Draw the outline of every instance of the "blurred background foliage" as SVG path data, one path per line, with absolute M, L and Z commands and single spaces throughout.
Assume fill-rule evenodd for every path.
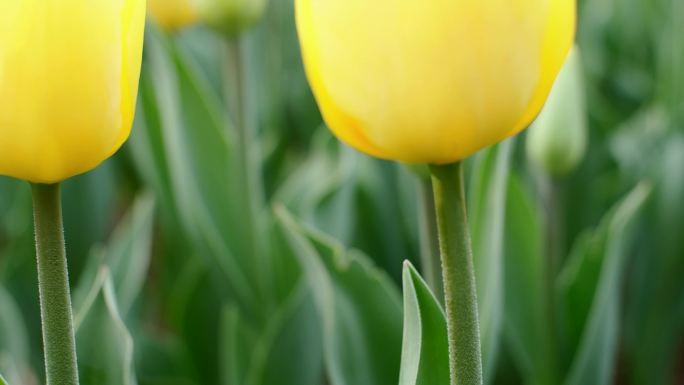
M 63 190 L 66 234 L 82 384 L 199 385 L 390 385 L 399 382 L 403 322 L 407 322 L 403 349 L 427 347 L 418 369 L 402 365 L 402 384 L 434 384 L 443 374 L 443 340 L 437 286 L 433 297 L 418 272 L 429 280 L 434 273 L 420 258 L 435 249 L 424 229 L 431 221 L 427 181 L 402 165 L 370 159 L 338 143 L 324 127 L 305 79 L 297 45 L 292 2 L 273 0 L 260 24 L 237 39 L 225 39 L 201 25 L 170 35 L 148 24 L 136 122 L 131 139 L 120 153 L 97 170 L 66 182 Z M 587 102 L 588 150 L 579 167 L 567 177 L 549 177 L 526 159 L 525 134 L 482 152 L 468 163 L 470 218 L 476 261 L 486 382 L 493 384 L 684 384 L 684 160 L 684 2 L 677 0 L 581 0 L 578 33 Z M 29 186 L 24 183 L 0 177 L 0 371 L 11 385 L 42 383 L 42 359 Z M 411 260 L 419 271 L 407 266 L 402 274 L 403 260 Z

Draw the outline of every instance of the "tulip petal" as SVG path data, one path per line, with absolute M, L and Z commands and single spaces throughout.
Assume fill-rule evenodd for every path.
M 336 135 L 360 150 L 375 156 L 409 162 L 432 163 L 449 163 L 465 158 L 483 147 L 493 144 L 516 131 L 521 122 L 536 115 L 561 65 L 555 64 L 566 55 L 570 44 L 554 44 L 568 36 L 572 38 L 574 27 L 574 5 L 569 5 L 572 0 L 434 0 L 428 3 L 409 0 L 296 0 L 298 27 L 307 74 L 326 121 Z
M 41 183 L 53 183 L 92 169 L 117 150 L 130 131 L 140 64 L 144 16 L 144 0 L 71 0 L 53 1 L 25 0 L 3 2 L 0 6 L 0 174 Z

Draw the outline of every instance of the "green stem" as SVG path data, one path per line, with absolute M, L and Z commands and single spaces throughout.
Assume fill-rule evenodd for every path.
M 443 306 L 444 296 L 443 283 L 441 275 L 441 263 L 439 249 L 439 239 L 438 235 L 434 196 L 431 190 L 430 179 L 420 177 L 418 181 L 418 192 L 420 201 L 418 214 L 420 233 L 420 252 L 423 274 L 428 284 L 437 298 L 441 301 Z
M 477 301 L 473 260 L 467 219 L 462 162 L 441 166 L 431 166 L 434 195 L 442 264 L 442 273 L 444 285 L 448 334 L 451 385 L 481 385 L 483 381 L 480 338 Z
M 261 297 L 265 302 L 266 307 L 272 305 L 271 291 L 270 266 L 266 257 L 268 251 L 263 241 L 265 230 L 265 225 L 262 220 L 261 212 L 265 206 L 264 188 L 261 178 L 261 166 L 256 130 L 256 125 L 253 119 L 256 113 L 253 109 L 248 92 L 250 88 L 249 76 L 245 60 L 246 38 L 244 34 L 224 37 L 226 46 L 226 58 L 227 62 L 224 73 L 224 91 L 226 96 L 227 108 L 233 120 L 237 142 L 236 151 L 241 179 L 243 180 L 241 194 L 244 199 L 245 213 L 244 220 L 249 233 L 250 252 L 254 263 L 252 269 Z
M 63 228 L 59 184 L 50 185 L 32 184 L 37 262 L 43 340 L 47 385 L 78 385 L 78 374 L 74 332 Z
M 544 302 L 544 322 L 547 326 L 547 346 L 546 346 L 548 362 L 545 369 L 545 384 L 556 384 L 558 367 L 557 356 L 560 351 L 558 335 L 558 320 L 556 316 L 556 307 L 554 295 L 556 278 L 559 271 L 564 246 L 563 234 L 562 187 L 557 179 L 551 178 L 545 181 L 544 192 L 547 205 L 545 212 L 545 239 L 546 257 L 544 261 L 544 290 L 543 294 Z

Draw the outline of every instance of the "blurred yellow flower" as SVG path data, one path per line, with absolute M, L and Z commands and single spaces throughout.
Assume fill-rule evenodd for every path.
M 155 22 L 163 28 L 171 31 L 180 29 L 196 22 L 198 17 L 195 9 L 193 0 L 148 0 L 148 4 L 150 16 Z
M 0 174 L 40 183 L 54 183 L 92 169 L 119 149 L 130 133 L 135 107 L 142 52 L 145 12 L 145 0 L 102 0 L 94 1 L 72 0 L 51 1 L 39 0 L 3 1 L 0 5 Z
M 463 159 L 483 148 L 515 134 L 527 127 L 539 112 L 574 40 L 576 9 L 575 0 L 372 0 L 296 0 L 297 23 L 304 61 L 310 83 L 327 124 L 338 137 L 359 150 L 378 157 L 414 163 L 446 164 Z

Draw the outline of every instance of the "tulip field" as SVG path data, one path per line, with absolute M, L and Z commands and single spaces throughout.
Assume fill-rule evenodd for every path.
M 59 3 L 21 0 L 0 4 L 0 385 L 684 385 L 684 1 L 678 0 L 64 0 Z

